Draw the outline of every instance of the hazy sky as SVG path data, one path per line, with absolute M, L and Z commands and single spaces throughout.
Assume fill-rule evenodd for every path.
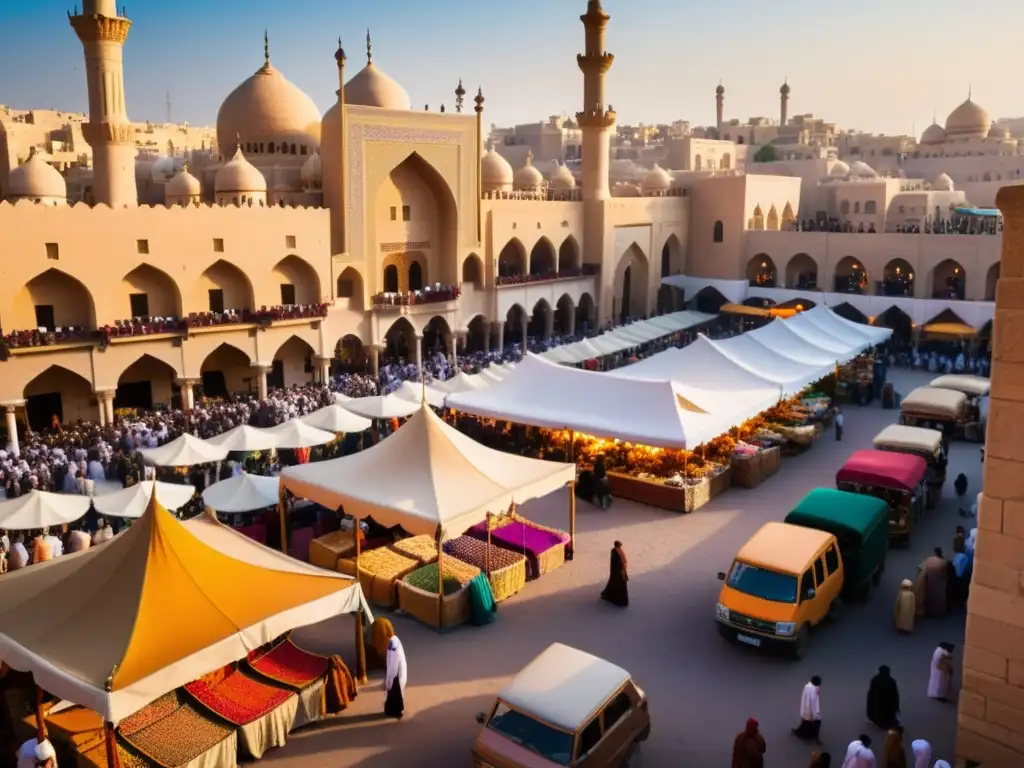
M 847 127 L 889 133 L 922 132 L 936 111 L 940 121 L 973 90 L 974 99 L 996 117 L 1024 114 L 1018 75 L 1024 65 L 1019 34 L 1024 25 L 1024 1 L 987 0 L 975 5 L 959 0 L 860 0 L 854 4 L 801 0 L 772 5 L 750 0 L 604 0 L 611 17 L 607 46 L 616 56 L 607 91 L 621 123 L 690 120 L 697 125 L 714 122 L 714 90 L 720 78 L 726 88 L 726 117 L 778 116 L 778 89 L 787 73 L 791 87 L 790 114 L 811 112 Z M 574 59 L 583 46 L 582 14 L 586 0 L 515 0 L 507 3 L 461 0 L 175 0 L 121 0 L 134 23 L 124 54 L 129 115 L 134 120 L 166 120 L 166 93 L 170 90 L 173 120 L 213 125 L 222 99 L 262 64 L 264 27 L 269 29 L 272 62 L 325 111 L 334 100 L 338 77 L 333 59 L 338 34 L 344 39 L 352 75 L 365 63 L 365 29 L 371 27 L 375 63 L 407 88 L 415 108 L 453 106 L 453 90 L 460 75 L 472 94 L 482 84 L 486 100 L 485 119 L 503 126 L 576 111 L 582 102 L 581 76 Z M 65 17 L 75 0 L 0 1 L 0 104 L 83 111 L 87 104 L 81 48 Z

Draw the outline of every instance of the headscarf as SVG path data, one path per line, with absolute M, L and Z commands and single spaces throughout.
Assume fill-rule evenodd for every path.
M 407 664 L 403 646 L 396 634 L 389 639 L 386 663 L 385 691 L 390 691 L 393 684 L 397 678 L 401 690 L 404 694 L 407 681 Z
M 944 760 L 939 760 L 934 764 L 934 768 L 951 768 L 950 764 Z
M 757 734 L 759 726 L 759 722 L 754 718 L 748 718 L 745 728 L 745 734 L 748 736 L 753 736 Z
M 912 590 L 914 586 L 913 582 L 908 579 L 904 579 L 900 585 L 902 590 Z
M 912 742 L 911 747 L 914 758 L 914 768 L 929 768 L 931 763 L 932 751 L 931 745 L 928 741 L 921 739 L 917 739 Z

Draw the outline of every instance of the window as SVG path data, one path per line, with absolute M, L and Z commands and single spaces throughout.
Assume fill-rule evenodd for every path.
M 296 292 L 294 284 L 281 284 L 281 305 L 296 305 Z
M 574 735 L 555 729 L 516 711 L 499 702 L 487 723 L 487 728 L 511 740 L 516 744 L 558 765 L 568 766 L 572 759 Z
M 848 200 L 842 200 L 840 207 L 841 214 L 849 214 L 850 208 L 850 204 Z
M 390 210 L 390 221 L 397 221 L 397 207 L 391 205 Z
M 854 213 L 859 215 L 860 211 L 860 202 L 858 201 L 854 203 Z
M 815 560 L 814 566 L 816 583 L 819 587 L 824 583 L 825 577 L 825 569 L 823 561 L 821 557 L 820 557 Z
M 864 214 L 875 214 L 877 209 L 875 201 L 868 201 L 865 203 L 864 210 Z
M 722 221 L 716 221 L 714 225 L 713 236 L 713 242 L 718 243 L 722 243 L 724 240 L 724 225 Z
M 52 330 L 56 327 L 54 309 L 53 305 L 35 305 L 36 328 L 44 328 Z
M 839 555 L 835 545 L 834 544 L 825 552 L 825 562 L 828 574 L 831 575 L 837 571 L 839 567 Z
M 209 299 L 209 311 L 215 313 L 223 313 L 225 308 L 224 301 L 224 293 L 222 289 L 211 289 L 208 291 Z
M 795 576 L 759 568 L 753 565 L 737 561 L 733 566 L 728 576 L 727 584 L 732 588 L 749 595 L 774 602 L 794 604 L 797 602 L 797 580 Z
M 214 252 L 220 253 L 224 252 L 224 240 L 221 238 L 213 238 L 213 248 Z M 237 199 L 235 200 L 236 204 L 237 204 Z
M 133 293 L 129 295 L 130 303 L 131 317 L 149 317 L 148 296 L 146 293 Z
M 354 292 L 353 280 L 339 280 L 337 286 L 337 298 L 353 298 Z
M 402 220 L 406 222 L 411 221 L 411 210 L 410 206 L 402 206 Z
M 814 584 L 812 570 L 808 569 L 803 575 L 801 582 L 800 595 L 802 600 L 806 600 L 811 599 L 814 588 Z
M 296 248 L 297 240 L 296 236 L 292 235 L 287 235 L 285 239 L 286 241 L 286 248 L 292 249 Z
M 48 260 L 59 260 L 59 245 L 56 243 L 45 243 L 46 256 Z
M 144 239 L 138 239 L 137 242 L 137 252 L 140 254 L 150 254 L 148 240 Z
M 582 731 L 580 735 L 580 744 L 579 753 L 577 757 L 581 757 L 587 754 L 597 746 L 601 740 L 602 735 L 600 722 L 599 718 L 594 718 Z
M 628 713 L 631 707 L 631 702 L 629 697 L 623 690 L 610 702 L 604 711 L 604 731 L 607 732 L 621 719 Z
M 271 144 L 268 145 L 267 150 L 268 150 L 268 154 L 274 154 L 275 150 L 275 145 L 271 143 Z

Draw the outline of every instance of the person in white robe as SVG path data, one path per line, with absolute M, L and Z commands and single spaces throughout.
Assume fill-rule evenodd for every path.
M 917 739 L 912 742 L 911 747 L 914 759 L 914 764 L 913 768 L 931 768 L 932 748 L 929 742 L 923 739 Z
M 933 768 L 951 768 L 950 764 L 944 760 L 939 760 L 935 762 L 935 763 Z
M 393 635 L 389 640 L 386 659 L 386 674 L 385 681 L 386 699 L 384 708 L 385 715 L 400 720 L 404 713 L 404 692 L 407 681 L 407 664 L 403 646 L 397 635 Z
M 953 668 L 952 653 L 954 649 L 953 644 L 943 642 L 938 645 L 934 652 L 931 660 L 930 675 L 927 690 L 927 694 L 929 698 L 944 702 L 948 702 L 952 682 Z
M 821 678 L 815 674 L 803 688 L 799 710 L 801 721 L 800 725 L 792 730 L 793 734 L 802 739 L 813 741 L 820 745 L 821 714 L 820 709 L 820 694 Z
M 43 528 L 43 535 L 44 539 L 49 546 L 51 551 L 51 556 L 55 558 L 63 555 L 63 543 L 60 538 L 52 534 L 48 528 Z
M 873 751 L 870 749 L 871 741 L 870 737 L 865 734 L 861 734 L 858 739 L 852 742 L 848 747 L 844 761 L 841 768 L 876 768 L 876 760 Z
M 92 539 L 93 546 L 99 545 L 111 540 L 114 536 L 113 531 L 106 519 L 101 517 L 98 522 L 98 528 L 94 533 Z
M 55 749 L 48 739 L 38 742 L 36 738 L 32 738 L 21 745 L 17 755 L 17 768 L 57 768 L 57 758 Z

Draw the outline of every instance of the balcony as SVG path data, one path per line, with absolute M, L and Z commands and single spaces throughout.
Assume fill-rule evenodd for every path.
M 519 287 L 540 283 L 570 280 L 597 275 L 598 269 L 597 265 L 586 264 L 581 268 L 564 269 L 557 272 L 545 272 L 523 275 L 499 275 L 496 280 L 496 287 L 501 288 L 514 286 Z
M 441 311 L 449 308 L 461 298 L 461 287 L 436 284 L 421 290 L 404 292 L 381 292 L 372 297 L 371 304 L 374 312 L 408 314 L 415 314 L 421 311 Z

